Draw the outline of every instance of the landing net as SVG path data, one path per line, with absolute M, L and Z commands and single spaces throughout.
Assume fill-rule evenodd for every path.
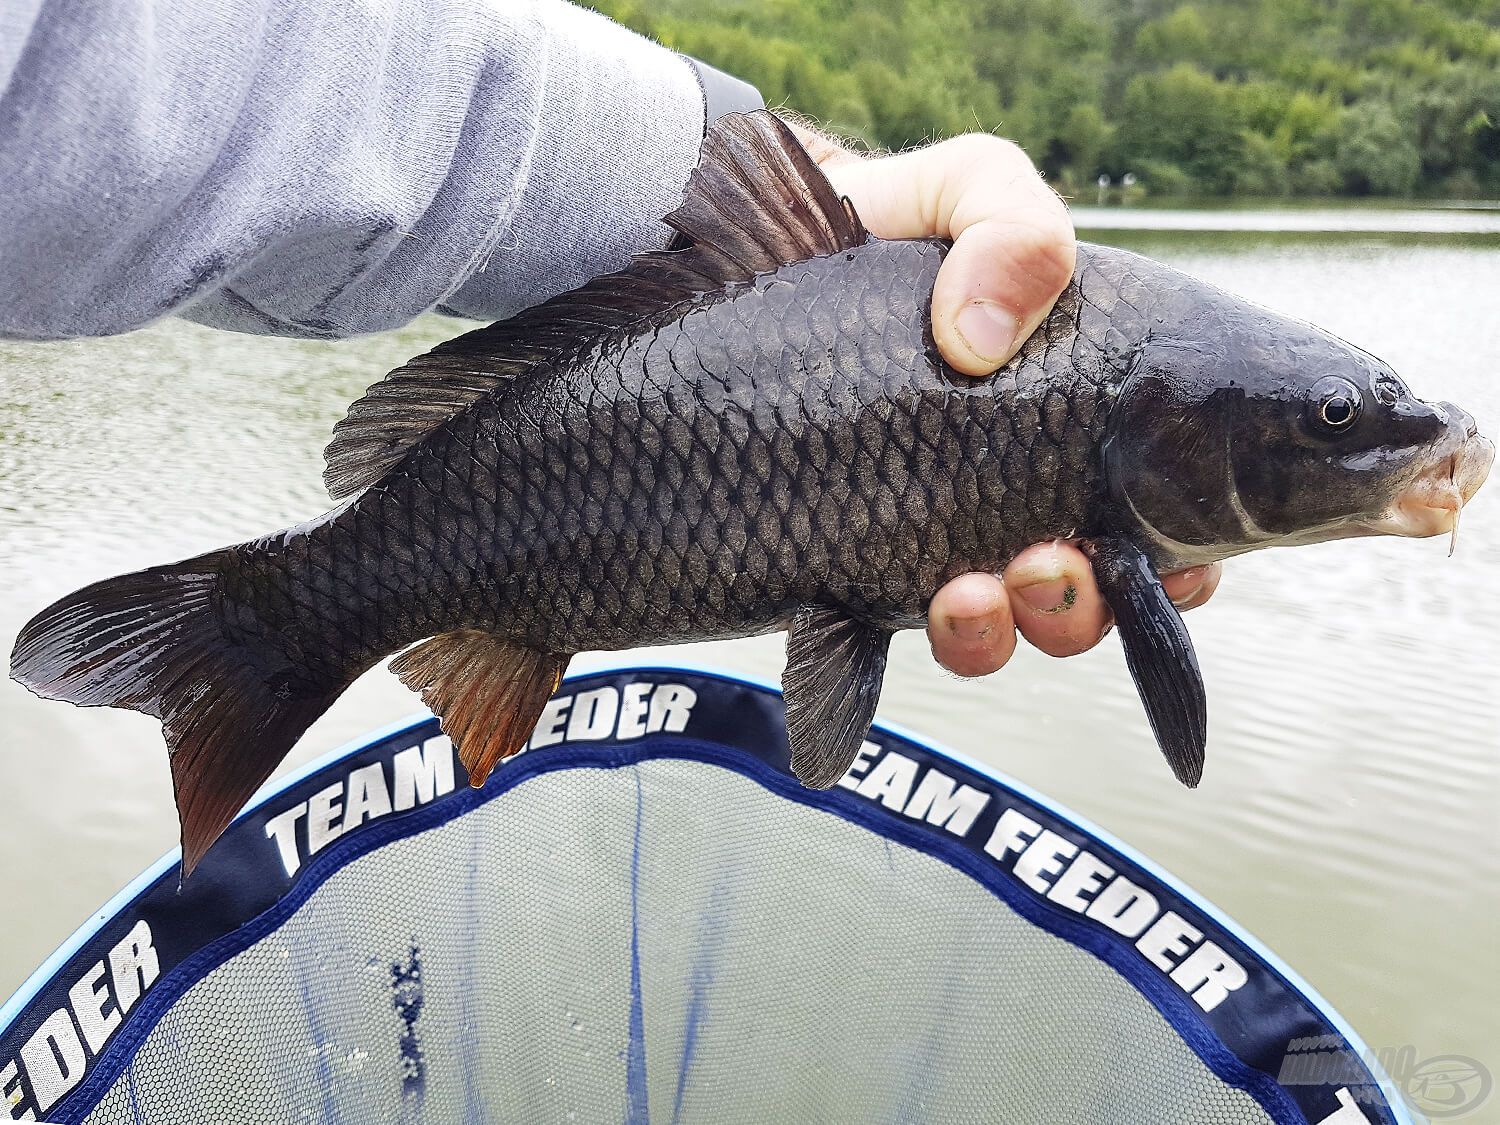
M 235 823 L 180 892 L 175 852 L 126 889 L 0 1010 L 0 1112 L 20 1120 L 103 1123 L 852 1122 L 1329 1122 L 1339 1125 L 1412 1120 L 1355 1037 L 1325 1003 L 1215 909 L 1123 845 L 1023 787 L 910 736 L 878 727 L 843 783 L 824 793 L 805 791 L 789 774 L 780 696 L 763 686 L 686 670 L 639 668 L 566 681 L 524 752 L 472 791 L 432 718 L 402 724 L 280 783 Z

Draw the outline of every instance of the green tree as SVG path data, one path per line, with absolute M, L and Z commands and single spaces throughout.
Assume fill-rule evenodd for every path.
M 1082 103 L 1071 107 L 1055 142 L 1049 151 L 1050 161 L 1057 167 L 1059 178 L 1071 185 L 1086 185 L 1097 177 L 1103 166 L 1104 155 L 1112 140 L 1112 129 L 1097 105 L 1090 103 Z
M 874 144 L 894 148 L 973 129 L 994 129 L 1018 141 L 1054 181 L 1079 190 L 1101 172 L 1135 171 L 1153 193 L 1329 194 L 1500 193 L 1500 0 L 985 0 L 596 0 L 604 13 L 757 84 L 771 104 L 786 103 Z
M 1210 57 L 1210 32 L 1208 23 L 1196 5 L 1187 4 L 1158 19 L 1143 26 L 1135 37 L 1135 49 L 1141 59 L 1159 63 L 1202 62 Z
M 1164 73 L 1151 73 L 1135 76 L 1127 87 L 1115 138 L 1114 163 L 1120 167 L 1133 162 L 1154 161 L 1172 164 L 1192 179 L 1200 191 L 1223 193 L 1233 189 L 1235 173 L 1243 162 L 1244 119 L 1232 87 L 1218 81 L 1191 64 L 1179 63 Z
M 1408 194 L 1415 185 L 1421 169 L 1419 154 L 1411 133 L 1387 104 L 1368 101 L 1356 104 L 1345 112 L 1339 126 L 1335 148 L 1334 163 L 1343 180 L 1345 189 L 1355 194 Z

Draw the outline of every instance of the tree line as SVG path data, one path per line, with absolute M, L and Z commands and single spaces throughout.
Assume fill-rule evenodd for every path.
M 1021 143 L 1054 184 L 1076 194 L 1103 176 L 1133 175 L 1155 196 L 1314 196 L 1334 194 L 1471 198 L 1500 196 L 1500 0 L 927 0 L 594 0 L 594 6 L 631 27 L 754 83 L 771 104 L 785 104 L 870 144 L 893 149 L 975 129 L 994 130 Z

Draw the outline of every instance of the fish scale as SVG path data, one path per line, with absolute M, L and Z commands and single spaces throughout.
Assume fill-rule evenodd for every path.
M 1096 455 L 1108 398 L 1125 369 L 1101 356 L 1079 364 L 1075 340 L 1105 337 L 1102 309 L 1069 293 L 1014 362 L 992 382 L 970 381 L 943 365 L 932 345 L 925 314 L 945 243 L 872 241 L 847 253 L 790 265 L 726 295 L 717 294 L 611 336 L 567 367 L 536 372 L 440 428 L 400 466 L 336 519 L 309 531 L 307 549 L 250 561 L 228 594 L 251 604 L 255 621 L 280 614 L 279 587 L 305 590 L 296 632 L 302 649 L 320 653 L 320 672 L 357 670 L 421 637 L 458 628 L 484 629 L 549 652 L 613 649 L 693 637 L 745 635 L 780 627 L 802 603 L 830 604 L 888 628 L 920 624 L 936 587 L 961 572 L 1000 569 L 1027 544 L 1089 527 L 1099 499 Z M 1082 251 L 1073 291 L 1105 272 L 1123 289 L 1133 260 L 1091 247 Z M 327 544 L 338 566 L 333 587 L 305 576 Z M 1142 318 L 1131 309 L 1124 330 L 1142 333 Z M 266 562 L 286 568 L 277 583 L 267 583 Z M 406 611 L 381 611 L 392 600 Z

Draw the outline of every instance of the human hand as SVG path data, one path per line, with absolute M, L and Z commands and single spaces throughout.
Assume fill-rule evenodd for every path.
M 935 283 L 932 304 L 933 336 L 947 364 L 970 376 L 987 376 L 1008 361 L 1049 312 L 1072 276 L 1077 244 L 1067 209 L 1016 144 L 987 134 L 966 135 L 893 156 L 861 156 L 814 129 L 793 120 L 788 123 L 839 193 L 851 199 L 867 230 L 882 238 L 942 237 L 954 242 Z M 1060 540 L 1027 548 L 1000 575 L 973 572 L 953 580 L 936 592 L 929 609 L 928 634 L 935 658 L 950 671 L 963 676 L 983 675 L 1001 668 L 1015 651 L 1017 630 L 1034 646 L 1053 656 L 1075 655 L 1095 646 L 1108 630 L 1112 617 L 1097 587 L 1088 560 L 1076 546 Z M 1163 579 L 1169 596 L 1182 609 L 1193 609 L 1210 598 L 1220 578 L 1219 565 L 1180 571 Z

